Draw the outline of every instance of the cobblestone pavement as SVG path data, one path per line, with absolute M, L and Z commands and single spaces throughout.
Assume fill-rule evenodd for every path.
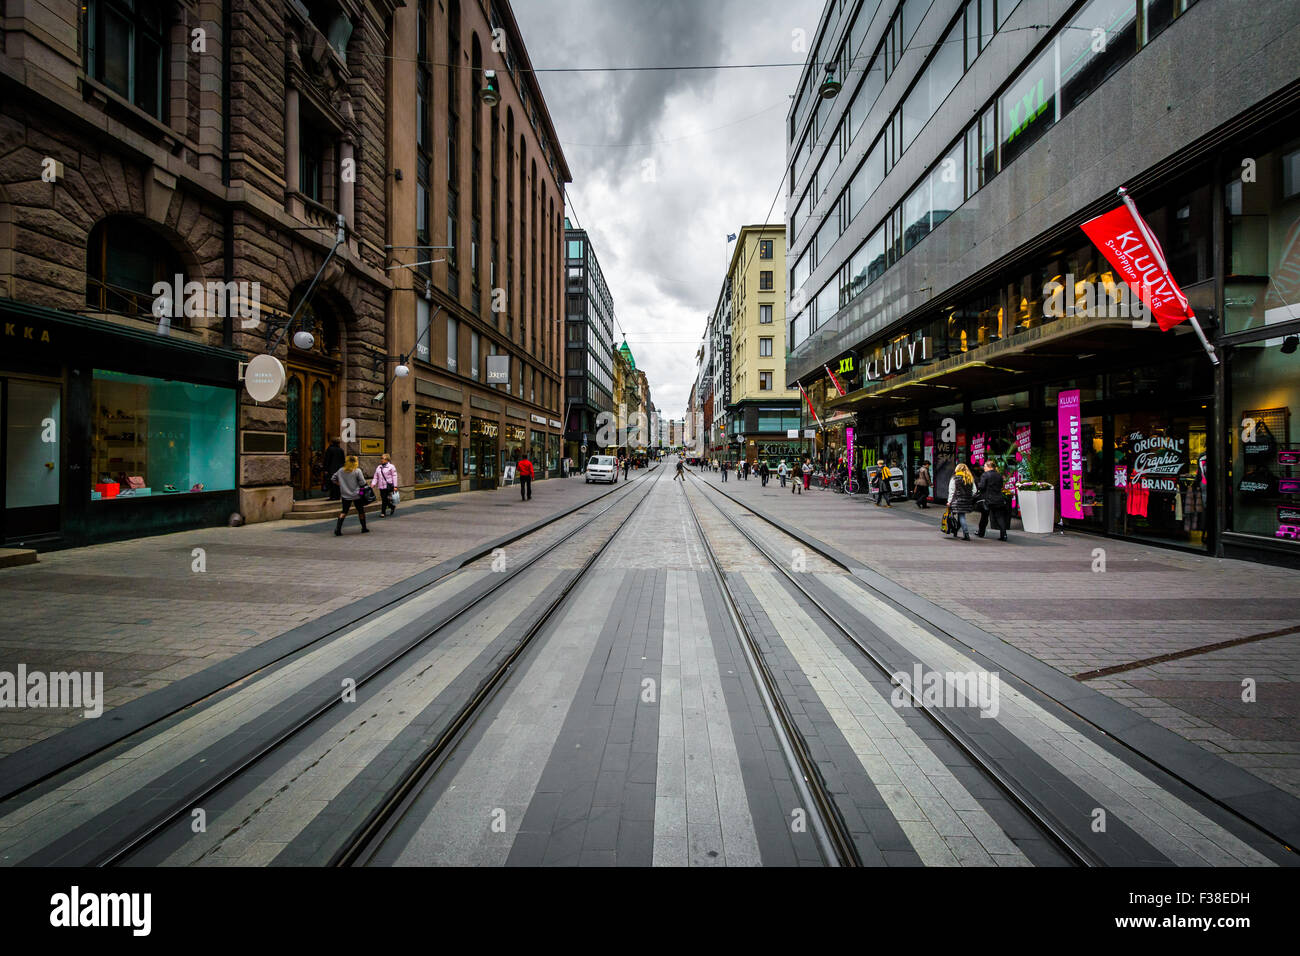
M 7 624 L 0 642 L 0 670 L 12 673 L 21 662 L 30 671 L 103 671 L 105 711 L 163 687 L 495 539 L 597 497 L 612 489 L 577 478 L 536 481 L 532 501 L 522 503 L 515 487 L 402 502 L 395 516 L 380 519 L 375 508 L 368 517 L 369 534 L 362 535 L 355 515 L 347 517 L 342 538 L 333 537 L 333 520 L 281 521 L 235 528 L 210 528 L 42 554 L 39 564 L 0 570 L 0 616 Z M 82 720 L 80 710 L 0 709 L 0 756 L 14 752 Z
M 939 534 L 940 507 L 921 510 L 909 501 L 878 509 L 866 496 L 848 497 L 817 488 L 796 496 L 773 480 L 765 489 L 758 480 L 720 482 L 717 473 L 703 472 L 699 478 L 855 558 L 878 573 L 1059 670 L 1121 701 L 1141 714 L 1282 789 L 1300 797 L 1300 609 L 1300 572 L 1080 534 L 1026 535 L 1015 521 L 1006 544 L 993 537 L 966 542 Z M 1136 667 L 1132 665 L 1169 655 L 1185 655 Z M 1244 642 L 1209 651 L 1203 648 L 1231 641 Z M 1103 555 L 1105 572 L 1094 570 Z

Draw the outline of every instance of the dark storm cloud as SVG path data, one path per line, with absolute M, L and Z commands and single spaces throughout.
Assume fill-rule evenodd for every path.
M 522 0 L 514 6 L 535 68 L 659 66 L 690 65 L 719 62 L 727 4 L 682 0 L 639 0 L 635 3 L 606 0 Z M 657 138 L 655 133 L 672 95 L 683 90 L 708 88 L 715 76 L 706 70 L 577 73 L 542 73 L 540 79 L 553 115 L 559 103 L 567 121 L 557 132 L 567 151 L 581 151 L 586 171 L 617 170 L 640 159 L 639 149 Z
M 670 417 L 681 417 L 694 376 L 694 351 L 717 298 L 728 261 L 727 236 L 745 224 L 784 220 L 785 119 L 799 68 L 540 73 L 539 80 L 572 176 L 567 210 L 589 231 L 615 302 L 615 314 L 650 382 L 655 403 Z M 513 9 L 535 68 L 788 63 L 805 55 L 792 49 L 792 30 L 814 34 L 825 0 L 514 0 Z

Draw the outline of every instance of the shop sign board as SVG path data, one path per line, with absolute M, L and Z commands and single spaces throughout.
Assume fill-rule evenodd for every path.
M 486 383 L 492 385 L 503 384 L 508 386 L 510 382 L 510 355 L 488 355 L 487 360 L 487 374 Z
M 1082 426 L 1080 412 L 1080 390 L 1061 391 L 1058 396 L 1058 429 L 1060 476 L 1060 501 L 1062 518 L 1083 519 L 1083 485 Z
M 888 347 L 868 361 L 863 363 L 863 371 L 866 381 L 876 381 L 884 375 L 899 374 L 907 367 L 931 360 L 932 352 L 932 339 L 928 336 L 920 339 Z
M 384 453 L 384 440 L 373 438 L 363 438 L 359 440 L 360 453 L 364 455 L 379 455 Z
M 257 402 L 269 402 L 277 396 L 285 384 L 285 368 L 278 359 L 268 354 L 254 356 L 245 369 L 245 388 L 250 397 Z

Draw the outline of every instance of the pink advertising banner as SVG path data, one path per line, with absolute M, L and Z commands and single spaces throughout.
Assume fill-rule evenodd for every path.
M 1083 518 L 1082 501 L 1082 444 L 1079 390 L 1071 390 L 1058 393 L 1058 432 L 1060 463 L 1060 493 L 1061 513 L 1063 518 Z
M 984 433 L 978 433 L 971 438 L 970 455 L 972 464 L 976 466 L 982 466 L 985 459 L 985 455 L 986 437 Z
M 846 461 L 851 476 L 855 471 L 854 448 L 854 428 L 848 427 L 845 432 L 846 436 Z

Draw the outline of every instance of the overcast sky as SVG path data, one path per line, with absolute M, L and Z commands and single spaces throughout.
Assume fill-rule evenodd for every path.
M 539 73 L 540 83 L 573 177 L 568 214 L 589 231 L 614 301 L 615 313 L 639 367 L 647 371 L 654 403 L 670 418 L 682 418 L 695 372 L 695 351 L 718 295 L 728 260 L 727 236 L 746 224 L 783 220 L 786 196 L 780 188 L 786 153 L 783 127 L 800 71 L 798 68 L 639 72 Z M 804 60 L 825 0 L 513 0 L 513 8 L 534 68 L 796 62 Z M 795 51 L 796 30 L 803 30 L 807 41 Z

